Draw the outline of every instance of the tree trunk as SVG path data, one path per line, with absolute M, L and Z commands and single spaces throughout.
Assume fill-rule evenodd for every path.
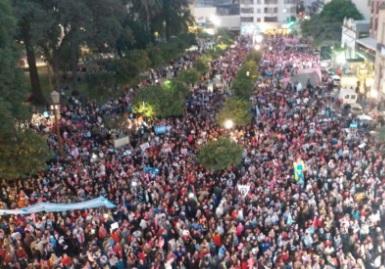
M 151 21 L 150 15 L 149 6 L 148 0 L 143 0 L 144 8 L 145 8 L 146 18 L 146 29 L 148 33 L 148 34 L 152 35 L 151 34 L 150 30 L 151 31 L 150 27 Z
M 169 13 L 170 5 L 169 1 L 165 0 L 164 2 L 163 0 L 163 6 L 164 18 L 164 22 L 166 41 L 169 41 L 171 35 L 170 22 L 170 15 Z
M 72 84 L 72 88 L 75 89 L 77 84 L 77 82 L 78 76 L 77 78 L 78 72 L 77 73 L 78 68 L 78 64 L 79 54 L 77 50 L 74 49 L 78 47 L 77 43 L 75 46 L 73 43 L 73 48 L 71 52 L 71 66 Z
M 29 73 L 31 85 L 32 93 L 32 97 L 31 99 L 34 104 L 38 105 L 42 105 L 46 104 L 46 101 L 42 93 L 39 77 L 37 68 L 36 63 L 36 58 L 34 49 L 30 39 L 26 34 L 24 40 L 24 41 L 29 69 Z

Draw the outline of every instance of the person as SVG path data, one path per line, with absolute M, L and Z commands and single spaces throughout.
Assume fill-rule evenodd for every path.
M 3 216 L 0 221 L 0 262 L 2 268 L 43 268 L 245 268 L 383 268 L 385 213 L 385 161 L 381 151 L 384 147 L 366 133 L 358 132 L 355 137 L 349 137 L 344 130 L 350 120 L 337 116 L 325 121 L 323 111 L 327 105 L 334 111 L 341 111 L 339 105 L 316 85 L 310 90 L 307 84 L 301 91 L 292 90 L 290 86 L 277 88 L 268 71 L 278 82 L 288 74 L 302 71 L 298 68 L 305 59 L 317 68 L 320 59 L 306 50 L 297 50 L 297 45 L 304 41 L 293 37 L 274 36 L 264 40 L 273 50 L 264 52 L 260 68 L 261 74 L 268 74 L 252 96 L 258 106 L 258 124 L 240 127 L 235 130 L 238 141 L 245 150 L 241 167 L 213 173 L 198 165 L 195 156 L 201 144 L 225 134 L 225 130 L 215 123 L 215 113 L 224 97 L 225 86 L 209 93 L 204 79 L 193 88 L 184 117 L 153 122 L 172 127 L 167 133 L 157 136 L 151 128 L 144 130 L 145 135 L 136 135 L 136 141 L 121 148 L 114 149 L 102 116 L 114 117 L 127 111 L 132 99 L 132 92 L 98 106 L 95 102 L 84 103 L 71 96 L 63 107 L 61 121 L 65 157 L 52 162 L 47 170 L 29 179 L 12 182 L 0 181 L 0 198 L 3 208 L 16 208 L 20 205 L 31 205 L 38 202 L 55 202 L 62 203 L 82 201 L 102 195 L 116 204 L 116 209 L 102 208 L 53 213 L 41 212 L 30 215 Z M 211 63 L 209 74 L 221 74 L 229 86 L 249 51 L 248 40 L 241 39 L 223 55 Z M 176 74 L 193 63 L 200 52 L 194 52 L 174 61 L 170 67 Z M 296 183 L 293 164 L 299 157 L 306 169 L 304 176 L 306 183 L 301 187 Z M 150 84 L 167 72 L 152 70 L 153 76 L 141 84 Z M 251 186 L 249 192 L 243 198 L 237 189 L 238 184 Z M 57 139 L 52 132 L 49 139 L 51 148 L 57 150 Z M 157 168 L 157 173 L 152 174 L 146 167 Z

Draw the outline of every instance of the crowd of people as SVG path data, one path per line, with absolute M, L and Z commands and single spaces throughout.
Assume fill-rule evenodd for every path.
M 365 132 L 354 131 L 347 128 L 352 116 L 329 118 L 325 110 L 339 111 L 339 106 L 331 96 L 314 84 L 298 89 L 294 81 L 283 88 L 278 81 L 285 75 L 273 65 L 260 66 L 262 75 L 268 68 L 274 75 L 261 78 L 252 100 L 255 105 L 253 124 L 236 130 L 237 140 L 244 148 L 242 166 L 215 173 L 206 170 L 196 163 L 196 153 L 201 144 L 226 133 L 215 121 L 215 110 L 227 94 L 222 89 L 208 90 L 206 81 L 219 73 L 230 84 L 251 47 L 247 41 L 239 40 L 224 55 L 213 61 L 206 77 L 195 86 L 188 100 L 184 117 L 162 120 L 170 129 L 166 134 L 158 135 L 150 129 L 132 137 L 131 143 L 121 148 L 114 148 L 108 131 L 103 125 L 103 115 L 112 116 L 129 111 L 132 93 L 98 107 L 95 103 L 83 103 L 74 97 L 69 97 L 68 103 L 62 108 L 61 133 L 65 146 L 63 155 L 49 164 L 49 169 L 33 178 L 9 183 L 1 182 L 0 200 L 3 208 L 20 208 L 42 201 L 67 203 L 91 199 L 102 195 L 117 205 L 114 209 L 101 208 L 57 213 L 40 213 L 29 215 L 2 216 L 0 222 L 0 268 L 78 268 L 83 269 L 106 268 L 122 269 L 217 268 L 239 269 L 270 268 L 298 269 L 303 268 L 385 268 L 385 193 L 384 186 L 385 160 L 375 141 Z M 279 64 L 275 59 L 314 59 L 311 64 L 317 66 L 318 58 L 296 48 L 300 41 L 292 37 L 271 37 L 264 40 L 265 50 L 263 61 Z M 179 60 L 177 66 L 190 66 L 196 56 L 196 52 Z M 302 178 L 297 180 L 293 166 L 297 161 L 304 164 Z M 58 140 L 53 132 L 48 140 L 53 149 L 58 148 Z M 246 185 L 251 188 L 244 196 L 238 191 L 237 185 Z M 285 69 L 290 73 L 295 66 L 286 64 Z M 146 167 L 156 168 L 156 172 L 150 172 Z M 160 75 L 152 75 L 153 80 L 160 79 Z

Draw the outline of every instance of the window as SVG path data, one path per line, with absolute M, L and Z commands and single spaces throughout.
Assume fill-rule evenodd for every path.
M 278 0 L 265 0 L 265 4 L 278 4 Z
M 252 5 L 253 4 L 253 0 L 241 0 L 240 4 L 248 5 Z
M 257 18 L 257 22 L 261 22 L 261 18 Z
M 264 13 L 270 13 L 268 14 L 274 13 L 278 13 L 278 8 L 277 7 L 275 8 L 264 8 Z
M 253 12 L 253 8 L 242 8 L 240 9 L 241 13 L 252 14 Z
M 266 22 L 278 22 L 278 17 L 265 17 L 264 20 Z
M 253 22 L 253 17 L 241 17 L 241 22 Z

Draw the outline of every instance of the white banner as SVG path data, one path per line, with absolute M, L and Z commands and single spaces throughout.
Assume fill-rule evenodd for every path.
M 94 199 L 86 201 L 75 203 L 66 203 L 68 204 L 60 203 L 39 203 L 32 205 L 28 207 L 16 209 L 0 209 L 0 215 L 24 215 L 36 213 L 41 212 L 62 212 L 72 210 L 80 210 L 92 208 L 104 207 L 111 208 L 115 208 L 115 206 L 112 202 L 107 199 L 103 197 L 99 197 Z

